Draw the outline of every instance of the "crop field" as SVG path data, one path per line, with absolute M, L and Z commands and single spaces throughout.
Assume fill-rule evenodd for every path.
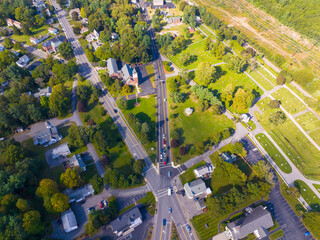
M 289 113 L 294 114 L 298 113 L 306 109 L 306 106 L 298 99 L 288 90 L 284 88 L 280 88 L 280 89 L 272 94 L 272 95 L 275 99 L 280 100 L 281 104 Z
M 211 64 L 217 63 L 222 61 L 217 60 L 210 52 L 205 50 L 204 47 L 204 43 L 205 39 L 204 39 L 197 42 L 195 42 L 191 44 L 185 49 L 180 52 L 180 53 L 173 56 L 171 55 L 167 55 L 168 58 L 181 69 L 187 69 L 189 70 L 194 69 L 202 62 L 207 62 Z M 180 58 L 181 54 L 185 53 L 187 52 L 193 55 L 197 56 L 197 60 L 193 62 L 186 66 L 183 66 L 180 62 Z
M 320 133 L 319 135 L 320 127 L 320 120 L 310 111 L 309 111 L 295 118 L 295 119 L 300 125 L 317 144 L 320 145 Z
M 320 178 L 320 152 L 309 141 L 305 136 L 296 126 L 289 118 L 284 123 L 277 126 L 272 125 L 269 120 L 270 113 L 277 111 L 277 110 L 269 108 L 267 104 L 270 100 L 270 98 L 266 98 L 258 102 L 258 106 L 264 112 L 261 114 L 256 111 L 255 115 L 259 122 L 284 152 L 288 157 L 298 168 L 304 175 L 312 179 L 319 180 Z
M 275 162 L 280 169 L 285 173 L 290 173 L 292 172 L 292 168 L 291 167 L 288 163 L 284 157 L 272 143 L 265 134 L 261 133 L 260 133 L 255 136 L 255 137 L 267 152 L 270 156 Z
M 254 71 L 249 73 L 249 75 L 250 75 L 264 88 L 268 91 L 273 89 L 274 88 L 274 84 L 273 86 L 268 79 L 257 70 Z

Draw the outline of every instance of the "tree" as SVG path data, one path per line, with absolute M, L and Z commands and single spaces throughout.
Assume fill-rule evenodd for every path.
M 116 101 L 116 103 L 120 109 L 124 110 L 127 109 L 128 105 L 127 101 L 122 97 L 118 97 Z
M 294 186 L 292 186 L 290 187 L 286 190 L 288 194 L 289 195 L 293 197 L 294 198 L 298 198 L 300 197 L 300 193 L 298 188 Z
M 279 108 L 280 106 L 280 101 L 278 100 L 270 100 L 270 102 L 268 104 L 270 108 L 274 109 L 275 108 Z
M 13 34 L 18 35 L 18 36 L 22 35 L 22 32 L 19 30 L 21 29 L 19 29 L 15 26 L 13 24 L 12 28 L 13 30 Z
M 73 11 L 71 15 L 72 19 L 72 20 L 77 21 L 79 20 L 79 16 L 78 12 L 74 11 Z
M 44 227 L 41 220 L 41 216 L 39 212 L 37 211 L 27 211 L 23 216 L 23 225 L 22 225 L 25 231 L 30 234 L 42 234 L 44 229 Z
M 77 108 L 79 112 L 87 112 L 86 106 L 82 101 L 78 101 L 77 104 Z
M 49 17 L 48 16 L 46 9 L 47 8 L 41 7 L 41 13 L 42 15 L 45 19 Z
M 83 18 L 87 18 L 87 15 L 83 6 L 80 11 L 80 16 Z
M 135 173 L 139 175 L 142 174 L 144 167 L 145 169 L 146 164 L 144 160 L 143 159 L 139 159 L 135 161 L 134 161 L 133 165 L 133 169 Z
M 171 147 L 174 148 L 178 148 L 180 144 L 178 139 L 172 139 L 171 142 Z
M 276 78 L 276 81 L 278 85 L 282 85 L 285 84 L 286 80 L 285 76 L 281 75 L 277 75 L 279 76 Z
M 200 85 L 207 86 L 212 82 L 215 80 L 216 68 L 213 66 L 209 66 L 211 65 L 207 62 L 201 62 L 198 66 L 195 72 L 196 80 L 196 82 L 200 84 Z
M 71 125 L 69 129 L 68 130 L 68 143 L 72 146 L 77 148 L 82 147 L 85 145 L 85 140 L 84 135 L 81 131 L 79 127 L 75 125 Z
M 63 116 L 67 114 L 68 110 L 70 107 L 70 103 L 69 92 L 66 87 L 62 84 L 57 84 L 59 85 L 54 86 L 52 90 L 52 93 L 49 98 L 49 106 L 51 110 L 57 113 L 58 113 L 59 116 Z
M 13 47 L 13 43 L 10 38 L 5 38 L 3 42 L 5 47 L 10 49 L 11 48 Z
M 93 188 L 95 192 L 94 194 L 96 195 L 102 192 L 103 188 L 103 179 L 97 174 L 95 175 L 91 178 L 89 182 L 91 183 Z
M 79 187 L 83 182 L 82 177 L 81 179 L 80 167 L 78 168 L 73 169 L 71 168 L 67 168 L 67 170 L 63 173 L 60 176 L 60 180 L 63 185 L 71 189 L 75 187 Z
M 31 208 L 29 202 L 27 200 L 20 198 L 19 198 L 16 203 L 16 207 L 22 212 L 25 212 L 31 210 Z
M 170 134 L 171 138 L 175 139 L 179 139 L 180 138 L 180 134 L 178 130 L 177 129 L 173 129 Z
M 247 154 L 243 143 L 239 142 L 236 142 L 233 147 L 233 152 L 236 154 L 241 154 L 244 158 L 246 155 Z
M 210 106 L 208 101 L 204 99 L 199 99 L 198 104 L 198 108 L 200 112 L 203 112 L 207 110 L 207 108 L 208 110 Z
M 184 66 L 186 66 L 197 60 L 197 56 L 196 55 L 192 55 L 192 54 L 188 52 L 184 52 L 180 55 L 179 59 L 180 63 Z
M 179 4 L 179 9 L 180 11 L 184 11 L 184 8 L 189 5 L 188 4 L 188 3 L 184 1 L 181 1 Z
M 73 58 L 74 56 L 73 50 L 71 44 L 68 42 L 65 42 L 61 43 L 58 47 L 58 49 L 61 54 L 64 58 L 68 60 L 69 59 Z
M 6 164 L 11 165 L 15 164 L 17 161 L 22 160 L 25 156 L 25 152 L 23 148 L 23 147 L 16 145 L 12 144 L 8 146 L 4 153 L 4 157 L 5 161 Z
M 7 210 L 7 211 L 11 211 L 16 205 L 16 204 L 18 197 L 16 194 L 10 193 L 2 197 L 1 202 L 1 206 L 5 206 Z
M 270 123 L 276 126 L 282 124 L 286 121 L 286 116 L 282 111 L 278 111 L 273 113 L 272 113 L 269 118 Z
M 58 185 L 56 182 L 50 179 L 42 179 L 39 184 L 39 186 L 36 191 L 36 195 L 39 197 L 44 198 L 47 196 L 51 197 L 54 194 L 59 192 Z
M 185 146 L 181 146 L 183 147 L 180 147 L 179 152 L 181 156 L 183 156 L 187 154 L 187 148 Z
M 102 165 L 104 166 L 108 166 L 110 163 L 110 159 L 108 155 L 109 154 L 106 154 L 102 155 L 102 156 L 100 160 Z
M 271 167 L 265 161 L 261 160 L 252 166 L 252 168 L 256 176 L 261 179 L 266 179 L 266 180 L 269 184 L 274 185 L 273 177 L 273 173 L 271 171 Z
M 171 92 L 169 95 L 172 102 L 175 103 L 181 103 L 184 98 L 184 94 L 179 92 Z
M 50 200 L 52 207 L 53 211 L 60 213 L 66 211 L 69 207 L 69 202 L 70 200 L 68 196 L 62 193 L 55 193 L 50 199 Z
M 241 88 L 239 88 L 235 94 L 233 101 L 233 107 L 238 111 L 242 111 L 250 107 L 251 107 L 252 103 L 253 103 L 254 97 L 253 93 L 251 91 L 245 90 Z
M 22 33 L 25 35 L 31 36 L 30 35 L 32 34 L 29 28 L 26 24 L 22 24 L 21 29 Z

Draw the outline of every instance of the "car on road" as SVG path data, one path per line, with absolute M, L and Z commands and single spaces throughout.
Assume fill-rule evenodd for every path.
M 168 177 L 171 177 L 171 171 L 168 171 Z
M 165 139 L 165 134 L 163 134 L 163 139 Z
M 169 196 L 172 195 L 172 190 L 170 186 L 168 189 L 168 194 Z
M 163 141 L 163 144 L 165 147 L 166 143 L 165 138 Z
M 164 163 L 164 165 L 168 164 L 165 162 L 167 161 L 162 162 Z
M 191 232 L 191 227 L 188 225 L 186 225 L 187 230 L 190 232 Z
M 185 196 L 185 190 L 181 190 L 182 197 L 183 196 Z
M 117 113 L 118 112 L 115 108 L 114 111 L 114 113 Z
M 103 203 L 102 202 L 98 202 L 100 208 L 103 209 Z
M 108 205 L 108 201 L 106 200 L 101 201 L 103 202 L 104 207 L 107 207 Z
M 166 219 L 163 219 L 163 226 L 167 225 L 166 224 Z
M 160 159 L 162 160 L 163 159 L 163 155 L 161 153 L 160 155 Z
M 163 151 L 164 157 L 166 154 L 166 150 L 164 148 Z
M 198 201 L 199 199 L 199 197 L 198 197 L 194 199 L 194 201 Z
M 172 208 L 169 208 L 169 213 L 172 213 Z
M 166 102 L 166 98 L 164 98 L 164 102 Z

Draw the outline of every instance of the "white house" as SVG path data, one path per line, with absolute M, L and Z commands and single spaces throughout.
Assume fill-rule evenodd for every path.
M 77 229 L 78 228 L 77 221 L 75 215 L 71 209 L 66 210 L 68 211 L 63 212 L 61 218 L 63 226 L 64 229 L 66 233 L 68 233 Z
M 95 29 L 93 32 L 87 35 L 86 40 L 89 42 L 91 42 L 95 40 L 98 40 L 100 35 L 99 34 Z
M 67 157 L 67 155 L 71 154 L 71 152 L 67 144 L 67 143 L 60 145 L 52 150 L 51 154 L 51 158 L 54 159 Z
M 92 46 L 95 52 L 97 49 L 98 48 L 102 45 L 103 45 L 101 41 L 94 41 L 96 42 L 92 42 Z
M 210 177 L 214 169 L 214 166 L 211 164 L 207 164 L 198 168 L 194 169 L 194 174 L 195 174 L 197 178 L 206 178 Z
M 51 35 L 52 34 L 56 35 L 60 32 L 56 29 L 54 28 L 49 28 L 48 31 Z
M 22 68 L 26 66 L 30 60 L 28 56 L 26 55 L 24 55 L 20 58 L 19 59 L 16 63 L 18 66 Z
M 48 88 L 39 89 L 41 88 L 37 89 L 40 90 L 36 93 L 34 95 L 35 98 L 41 98 L 39 97 L 44 96 L 48 97 L 50 96 L 52 92 L 52 88 L 50 87 L 46 87 Z
M 164 0 L 153 0 L 153 5 L 156 6 L 163 6 L 164 4 Z

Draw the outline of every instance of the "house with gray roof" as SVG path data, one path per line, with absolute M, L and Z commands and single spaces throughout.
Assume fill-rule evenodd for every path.
M 51 87 L 47 87 L 42 89 L 39 88 L 37 93 L 34 93 L 33 97 L 34 96 L 36 98 L 41 98 L 39 97 L 44 96 L 48 97 L 50 96 L 52 92 L 52 88 Z
M 209 195 L 207 194 L 211 194 L 211 192 L 210 188 L 207 188 L 204 181 L 200 178 L 184 185 L 184 188 L 189 199 L 191 199 L 202 194 Z
M 45 147 L 46 147 L 61 140 L 62 138 L 61 133 L 60 135 L 56 127 L 50 127 L 52 128 L 47 128 L 41 131 L 36 132 L 33 137 L 34 144 L 37 145 L 42 145 Z
M 222 159 L 226 162 L 231 163 L 237 160 L 237 156 L 234 154 L 233 154 L 230 156 L 227 152 L 223 152 L 221 155 Z
M 198 168 L 194 169 L 194 173 L 197 178 L 209 178 L 211 175 L 214 169 L 214 166 L 211 164 L 207 164 Z
M 23 56 L 19 58 L 19 59 L 16 63 L 18 66 L 22 68 L 26 66 L 30 60 L 28 56 L 27 55 L 23 55 Z
M 259 239 L 266 237 L 268 234 L 268 229 L 274 225 L 271 214 L 261 205 L 253 209 L 248 207 L 246 210 L 247 211 L 245 216 L 227 224 L 226 229 L 227 234 L 229 239 L 233 240 L 242 239 L 248 235 L 252 233 Z
M 70 199 L 70 203 L 74 202 L 78 202 L 76 203 L 83 201 L 85 198 L 94 194 L 94 190 L 91 184 L 86 184 L 88 185 L 85 185 L 76 189 L 71 189 L 67 188 L 64 192 Z
M 138 74 L 135 68 L 133 70 L 130 65 L 126 64 L 123 65 L 121 69 L 118 68 L 116 60 L 112 58 L 109 58 L 107 61 L 107 66 L 108 72 L 110 77 L 121 79 L 123 82 L 123 83 L 127 85 L 138 86 L 139 82 L 138 81 Z
M 67 143 L 64 143 L 53 149 L 52 148 L 51 157 L 52 159 L 63 158 L 67 157 L 67 156 L 72 153 L 71 152 L 69 148 Z
M 119 216 L 115 220 L 111 222 L 111 226 L 114 234 L 115 234 L 119 237 L 120 236 L 128 231 L 131 231 L 136 227 L 142 223 L 142 216 L 138 207 L 135 207 L 131 209 L 123 214 Z
M 63 225 L 63 227 L 66 233 L 68 233 L 77 229 L 78 228 L 77 221 L 75 215 L 71 209 L 66 210 L 68 211 L 63 212 L 61 216 L 61 220 Z
M 83 161 L 80 154 L 76 154 L 69 158 L 68 162 L 67 160 L 68 167 L 72 168 L 79 167 L 80 167 L 82 171 L 86 171 L 86 165 Z

